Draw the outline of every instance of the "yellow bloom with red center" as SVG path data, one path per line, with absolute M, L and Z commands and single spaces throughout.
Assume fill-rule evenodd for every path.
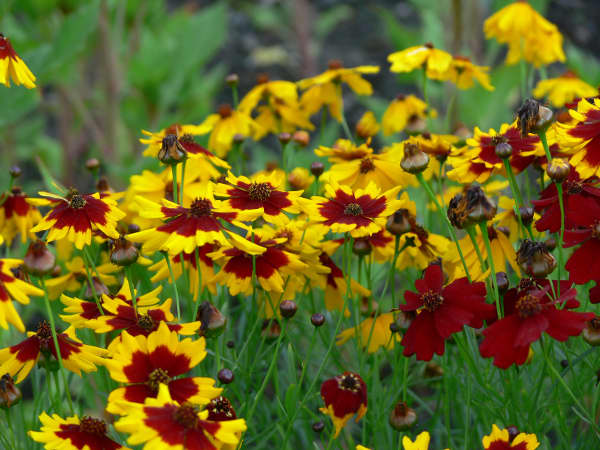
M 361 237 L 376 233 L 385 227 L 387 218 L 402 206 L 402 201 L 395 199 L 399 191 L 399 186 L 383 192 L 372 182 L 364 189 L 353 190 L 349 187 L 332 182 L 325 186 L 327 197 L 312 197 L 311 200 L 301 199 L 305 211 L 313 223 L 320 224 L 334 232 L 344 233 L 349 232 L 352 237 Z
M 115 427 L 118 431 L 130 434 L 127 442 L 131 445 L 137 445 L 144 444 L 143 450 L 166 448 L 174 450 L 184 450 L 188 448 L 205 449 L 215 448 L 219 449 L 228 444 L 235 445 L 239 442 L 241 433 L 246 430 L 246 422 L 242 419 L 219 421 L 208 420 L 209 410 L 188 402 L 181 404 L 171 398 L 168 387 L 161 383 L 156 398 L 147 398 L 143 404 L 135 403 L 125 403 L 121 406 L 125 412 L 124 416 L 115 423 Z
M 66 270 L 66 274 L 46 280 L 46 286 L 49 298 L 53 300 L 57 298 L 64 292 L 74 292 L 79 290 L 84 283 L 88 286 L 86 266 L 82 258 L 78 256 L 65 263 Z M 113 285 L 117 284 L 117 278 L 111 274 L 120 271 L 119 267 L 111 263 L 96 265 L 96 271 L 93 272 L 93 280 L 107 285 Z
M 380 128 L 380 126 L 376 119 L 375 114 L 371 111 L 366 111 L 362 116 L 359 121 L 356 125 L 356 133 L 360 138 L 365 139 L 369 138 L 377 134 Z
M 14 259 L 0 259 L 0 327 L 4 329 L 8 329 L 8 323 L 12 324 L 21 332 L 25 332 L 25 327 L 21 319 L 12 302 L 13 299 L 22 304 L 29 304 L 29 296 L 43 296 L 44 292 L 40 289 L 30 284 L 15 277 L 11 270 L 17 268 L 22 264 L 22 260 Z
M 540 98 L 547 97 L 551 104 L 555 107 L 560 108 L 578 98 L 592 97 L 598 94 L 598 89 L 594 87 L 577 77 L 573 71 L 568 71 L 559 77 L 540 80 L 533 91 L 533 97 Z
M 307 112 L 309 116 L 317 112 L 324 106 L 328 106 L 330 115 L 340 123 L 343 103 L 341 85 L 345 82 L 357 95 L 372 95 L 373 90 L 371 84 L 361 76 L 368 74 L 374 74 L 380 71 L 379 66 L 360 66 L 352 68 L 344 68 L 339 60 L 330 61 L 328 70 L 321 74 L 314 77 L 298 81 L 298 87 L 305 91 L 302 95 L 300 101 L 301 107 Z
M 143 155 L 146 156 L 156 158 L 163 144 L 163 140 L 167 135 L 184 136 L 184 135 L 193 136 L 203 135 L 211 131 L 198 125 L 184 124 L 183 125 L 175 123 L 157 132 L 153 132 L 145 130 L 141 131 L 143 135 L 147 136 L 147 137 L 139 139 L 139 142 L 147 146 L 143 151 Z
M 367 349 L 367 353 L 374 353 L 381 348 L 388 350 L 394 348 L 395 342 L 400 342 L 402 336 L 398 333 L 392 333 L 389 327 L 395 321 L 393 313 L 382 313 L 376 317 L 370 317 L 364 320 L 358 325 L 359 341 L 361 346 Z M 336 344 L 338 346 L 343 344 L 352 338 L 356 338 L 357 332 L 356 327 L 351 327 L 338 334 Z
M 529 434 L 521 432 L 511 439 L 508 429 L 500 429 L 493 423 L 491 434 L 483 437 L 482 442 L 485 450 L 503 449 L 534 450 L 538 448 L 540 444 L 535 434 Z
M 160 250 L 168 251 L 171 256 L 182 252 L 192 253 L 196 247 L 201 247 L 206 244 L 215 243 L 225 246 L 229 245 L 224 226 L 220 222 L 220 219 L 238 226 L 245 227 L 240 221 L 251 221 L 263 214 L 263 208 L 235 211 L 223 201 L 217 200 L 213 196 L 214 182 L 204 182 L 195 193 L 195 199 L 189 208 L 178 205 L 165 199 L 162 200 L 162 205 L 158 204 L 139 196 L 135 198 L 140 206 L 140 213 L 143 217 L 153 219 L 160 219 L 164 221 L 162 225 L 128 235 L 126 239 L 143 244 L 142 251 L 150 253 Z M 233 233 L 229 233 L 229 238 L 243 243 L 242 238 Z
M 251 180 L 244 176 L 236 177 L 230 172 L 224 182 L 217 183 L 215 190 L 215 196 L 225 198 L 223 202 L 229 210 L 242 214 L 262 210 L 262 217 L 268 223 L 282 225 L 290 221 L 286 213 L 300 213 L 297 203 L 303 191 L 286 191 L 281 188 L 284 182 L 275 171 L 269 175 L 258 174 Z
M 80 249 L 91 244 L 92 231 L 99 230 L 112 239 L 118 239 L 119 234 L 116 228 L 117 222 L 126 215 L 117 207 L 116 201 L 108 195 L 99 193 L 91 194 L 79 194 L 76 190 L 72 190 L 66 198 L 47 192 L 39 192 L 43 199 L 29 199 L 30 203 L 41 206 L 48 205 L 52 207 L 51 211 L 34 227 L 29 231 L 36 232 L 50 230 L 45 239 L 49 242 L 66 237 L 69 241 L 73 242 L 76 248 Z
M 16 85 L 22 85 L 29 89 L 36 88 L 35 83 L 36 77 L 29 69 L 22 59 L 15 52 L 9 39 L 0 33 L 0 83 L 10 88 L 10 79 Z
M 21 382 L 29 373 L 36 364 L 41 356 L 46 355 L 58 360 L 50 326 L 47 322 L 43 321 L 38 324 L 37 332 L 27 332 L 28 338 L 17 344 L 8 348 L 0 349 L 0 373 L 8 373 L 12 376 L 18 375 L 16 382 Z M 76 337 L 74 328 L 70 327 L 62 333 L 57 332 L 57 338 L 62 359 L 62 363 L 65 368 L 81 376 L 81 371 L 90 372 L 98 370 L 96 365 L 103 365 L 105 361 L 104 357 L 109 353 L 105 349 L 84 344 Z
M 289 184 L 293 189 L 300 190 L 306 190 L 310 188 L 316 178 L 311 174 L 309 170 L 303 167 L 295 167 L 288 175 L 287 180 Z
M 387 136 L 403 131 L 406 128 L 426 119 L 428 115 L 433 118 L 437 117 L 437 111 L 428 107 L 427 103 L 412 94 L 408 95 L 401 94 L 391 101 L 384 113 L 382 119 L 383 134 Z
M 443 80 L 445 75 L 449 69 L 452 62 L 452 55 L 442 50 L 435 48 L 430 42 L 423 45 L 410 47 L 404 50 L 393 53 L 388 56 L 388 60 L 391 64 L 390 72 L 411 72 L 416 69 L 423 67 L 425 69 L 427 77 L 436 80 Z
M 484 31 L 487 39 L 494 38 L 500 43 L 507 43 L 509 48 L 506 60 L 507 65 L 515 64 L 522 59 L 533 64 L 537 67 L 559 61 L 564 61 L 565 57 L 562 47 L 562 36 L 557 27 L 534 10 L 527 1 L 517 1 L 503 8 L 484 21 Z
M 207 255 L 221 264 L 221 269 L 215 276 L 212 281 L 226 285 L 231 295 L 243 294 L 248 295 L 253 291 L 252 278 L 254 264 L 256 278 L 263 290 L 268 292 L 283 293 L 284 277 L 296 275 L 300 272 L 304 272 L 308 267 L 297 255 L 283 249 L 282 245 L 287 241 L 287 237 L 275 237 L 275 231 L 266 227 L 261 229 L 251 230 L 246 238 L 255 246 L 256 250 L 249 251 L 245 246 L 232 242 L 235 247 L 223 248 Z
M 26 243 L 28 238 L 32 239 L 36 236 L 29 230 L 34 226 L 41 221 L 42 217 L 38 209 L 27 202 L 27 197 L 19 187 L 13 187 L 10 193 L 4 193 L 0 194 L 0 238 L 1 236 L 9 247 L 18 232 L 21 238 L 21 243 Z
M 187 402 L 204 405 L 221 393 L 222 389 L 214 388 L 214 379 L 203 377 L 181 377 L 200 363 L 206 356 L 206 345 L 204 337 L 194 341 L 189 338 L 180 340 L 177 331 L 170 331 L 166 323 L 161 322 L 157 330 L 146 336 L 141 335 L 134 337 L 126 332 L 122 332 L 120 341 L 112 347 L 112 359 L 105 363 L 112 379 L 125 385 L 111 392 L 108 398 L 107 411 L 113 414 L 122 414 L 126 412 L 122 407 L 124 402 L 144 403 L 145 399 L 156 397 L 160 383 L 167 385 L 171 397 L 180 404 Z
M 489 67 L 485 66 L 478 66 L 472 63 L 469 58 L 461 56 L 454 56 L 447 72 L 443 75 L 443 79 L 454 83 L 460 89 L 466 90 L 472 88 L 476 80 L 484 89 L 491 91 L 495 88 L 490 84 Z
M 334 438 L 338 436 L 341 430 L 356 413 L 356 423 L 366 414 L 367 408 L 367 387 L 360 375 L 352 372 L 344 372 L 343 374 L 327 380 L 322 383 L 320 392 L 325 405 L 319 410 L 328 416 L 332 419 L 335 429 L 335 433 Z
M 28 434 L 32 440 L 44 444 L 46 449 L 79 450 L 85 449 L 92 450 L 131 450 L 121 445 L 108 437 L 107 432 L 108 431 L 106 423 L 102 420 L 86 416 L 80 418 L 76 415 L 64 419 L 56 414 L 49 416 L 43 411 L 39 418 L 42 424 L 41 431 L 28 431 Z

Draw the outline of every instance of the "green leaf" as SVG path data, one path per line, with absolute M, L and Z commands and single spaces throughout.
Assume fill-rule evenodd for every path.
M 380 8 L 375 9 L 384 23 L 384 29 L 394 48 L 399 51 L 410 46 L 417 45 L 419 42 L 419 33 L 400 25 L 392 13 L 386 9 Z
M 40 102 L 41 98 L 40 92 L 35 89 L 30 90 L 20 86 L 13 86 L 7 89 L 4 85 L 0 85 L 0 128 L 16 122 L 21 118 L 36 108 Z
M 288 415 L 291 415 L 298 406 L 298 400 L 299 386 L 296 384 L 290 384 L 287 389 L 284 402 L 286 411 Z

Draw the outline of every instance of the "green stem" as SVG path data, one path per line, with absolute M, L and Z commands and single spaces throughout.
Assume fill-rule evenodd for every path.
M 481 222 L 477 225 L 479 225 L 487 251 L 489 265 L 491 270 L 490 276 L 490 280 L 493 287 L 494 300 L 495 300 L 498 318 L 502 318 L 502 312 L 500 304 L 500 297 L 497 284 L 496 273 L 490 241 L 487 228 L 487 222 Z
M 173 201 L 174 203 L 178 203 L 178 195 L 177 174 L 177 165 L 173 164 L 171 166 L 172 176 L 173 196 Z
M 394 255 L 390 269 L 388 279 L 388 283 L 391 287 L 392 291 L 392 304 L 395 308 L 396 303 L 395 296 L 395 266 L 397 261 L 399 250 L 399 244 L 400 236 L 396 234 L 395 239 Z M 385 293 L 385 287 L 384 290 Z M 383 293 L 382 296 L 383 299 Z
M 135 315 L 136 319 L 138 317 L 137 304 L 137 299 L 135 291 L 135 286 L 133 283 L 133 277 L 131 271 L 131 266 L 126 266 L 124 269 L 128 283 L 131 297 L 132 303 L 134 310 Z
M 180 308 L 180 299 L 176 282 L 168 253 L 164 253 L 164 257 L 166 261 L 169 271 L 171 279 L 172 285 L 173 285 L 176 302 L 177 317 L 179 322 L 181 317 Z
M 237 83 L 233 83 L 232 85 L 231 83 L 232 95 L 234 109 L 237 109 L 239 102 L 239 98 L 238 94 Z
M 563 262 L 563 248 L 565 225 L 565 214 L 563 194 L 562 182 L 557 182 L 556 185 L 559 200 L 560 216 L 560 230 L 559 237 L 557 245 L 558 249 L 558 268 L 557 275 L 558 281 L 557 285 L 558 295 L 560 295 L 560 283 L 562 274 L 561 274 Z
M 405 356 L 403 359 L 402 383 L 402 401 L 405 402 L 407 401 L 407 392 L 408 376 L 408 372 L 409 358 Z
M 95 289 L 95 286 L 88 265 L 91 265 L 99 280 L 98 272 L 86 248 L 83 248 L 83 252 L 85 264 L 86 273 L 88 282 L 93 295 L 93 297 L 99 310 L 102 315 L 105 315 L 99 298 Z
M 521 193 L 513 171 L 508 158 L 503 158 L 504 166 L 508 176 L 509 184 L 510 184 L 512 193 L 516 200 L 516 204 L 514 208 L 514 212 L 517 219 L 519 223 L 521 229 L 526 231 L 531 239 L 533 239 L 533 235 L 530 223 L 525 227 L 521 220 L 520 209 L 524 205 Z
M 466 226 L 466 231 L 469 236 L 476 253 L 481 267 L 482 273 L 484 273 L 487 269 L 483 256 L 476 240 L 476 236 L 475 231 L 473 226 L 468 226 L 467 228 Z
M 354 139 L 352 134 L 347 123 L 344 112 L 344 104 L 342 94 L 342 87 L 341 83 L 337 85 L 338 93 L 339 96 L 341 101 L 340 102 L 340 108 L 341 124 L 345 134 L 346 134 L 347 138 L 354 143 Z
M 187 160 L 185 158 L 182 164 L 182 170 L 180 188 L 179 199 L 179 203 L 182 207 L 183 205 L 184 183 L 186 164 Z

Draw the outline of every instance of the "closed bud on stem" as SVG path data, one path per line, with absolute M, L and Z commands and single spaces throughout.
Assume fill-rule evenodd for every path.
M 566 180 L 570 172 L 570 166 L 568 162 L 564 159 L 560 158 L 555 158 L 547 164 L 546 172 L 550 179 L 556 183 L 561 183 Z
M 583 329 L 582 334 L 585 341 L 592 346 L 596 346 L 600 345 L 600 318 L 596 317 L 590 320 L 586 324 L 586 328 Z
M 299 146 L 301 147 L 305 147 L 309 144 L 310 138 L 310 137 L 309 133 L 303 130 L 299 130 L 295 132 L 294 132 L 292 136 L 292 140 Z
M 404 144 L 404 154 L 400 164 L 403 170 L 409 173 L 414 174 L 420 173 L 424 171 L 427 167 L 429 163 L 429 157 L 426 153 L 422 151 L 418 145 L 409 143 Z
M 14 383 L 13 378 L 7 373 L 0 378 L 0 408 L 7 409 L 16 404 L 21 400 L 22 394 L 20 390 Z
M 519 208 L 519 212 L 522 223 L 526 226 L 530 225 L 532 223 L 534 216 L 534 209 L 530 207 L 526 207 L 524 206 Z
M 20 166 L 14 165 L 9 169 L 9 173 L 11 177 L 11 178 L 15 179 L 20 177 L 22 173 Z
M 230 369 L 224 368 L 218 372 L 218 378 L 221 383 L 225 384 L 229 384 L 233 382 L 234 380 L 234 374 Z
M 511 442 L 518 436 L 519 432 L 518 428 L 516 426 L 512 425 L 511 425 L 507 427 L 507 430 L 509 434 L 509 442 Z
M 313 326 L 318 327 L 322 326 L 325 322 L 325 317 L 323 314 L 319 313 L 316 313 L 311 316 L 311 322 Z
M 517 252 L 516 259 L 518 265 L 530 276 L 536 278 L 544 278 L 554 270 L 557 264 L 554 256 L 549 253 L 545 243 L 532 241 L 528 239 L 525 239 Z
M 161 147 L 158 153 L 158 158 L 163 164 L 170 165 L 175 165 L 180 163 L 184 161 L 187 157 L 187 152 L 181 144 L 176 134 L 168 134 L 163 138 L 162 142 Z
M 93 173 L 94 173 L 99 169 L 100 165 L 100 161 L 96 158 L 91 158 L 86 161 L 85 166 L 87 170 Z
M 38 240 L 31 243 L 23 260 L 23 266 L 28 273 L 36 276 L 41 277 L 49 273 L 54 269 L 56 260 L 55 255 L 49 250 L 44 242 L 40 240 Z
M 557 243 L 555 238 L 551 237 L 544 241 L 544 244 L 549 252 L 552 252 L 556 247 Z
M 386 224 L 386 228 L 392 235 L 399 236 L 408 232 L 412 230 L 412 224 L 410 219 L 411 217 L 410 212 L 406 209 L 400 209 L 395 212 L 388 219 Z
M 279 307 L 281 316 L 285 318 L 292 318 L 296 313 L 298 308 L 296 303 L 294 301 L 290 300 L 285 300 L 280 303 Z
M 239 76 L 233 72 L 225 77 L 225 83 L 231 87 L 234 87 L 238 85 L 239 81 Z
M 353 243 L 352 250 L 353 253 L 359 256 L 365 256 L 371 253 L 372 247 L 368 239 L 364 238 L 356 238 Z
M 312 424 L 312 430 L 317 433 L 321 433 L 324 429 L 325 425 L 323 421 L 319 421 Z
M 509 286 L 509 281 L 506 273 L 504 272 L 497 272 L 496 275 L 496 280 L 499 292 L 501 295 L 505 293 L 508 290 Z
M 319 177 L 324 171 L 324 166 L 322 162 L 318 161 L 311 163 L 310 169 L 311 173 L 316 177 Z
M 444 373 L 444 369 L 438 364 L 433 361 L 430 361 L 426 364 L 424 373 L 425 377 L 430 378 L 438 378 L 442 377 Z
M 113 264 L 124 267 L 132 264 L 136 262 L 139 256 L 139 252 L 135 245 L 132 242 L 121 236 L 118 239 L 114 240 L 110 251 L 110 260 Z
M 220 310 L 209 302 L 205 301 L 200 305 L 196 316 L 196 320 L 200 321 L 201 325 L 199 331 L 200 335 L 207 338 L 213 338 L 219 336 L 225 330 L 227 319 L 220 311 Z
M 499 142 L 495 147 L 495 152 L 498 157 L 502 159 L 504 159 L 508 158 L 512 155 L 513 149 L 511 145 L 507 142 Z
M 281 144 L 284 145 L 288 144 L 292 138 L 292 136 L 291 134 L 286 132 L 281 132 L 283 133 L 279 133 L 278 138 Z
M 415 410 L 409 407 L 408 407 L 406 403 L 401 401 L 397 403 L 393 410 L 391 412 L 389 418 L 389 424 L 396 430 L 401 431 L 406 430 L 410 428 L 416 423 L 417 419 L 417 415 Z

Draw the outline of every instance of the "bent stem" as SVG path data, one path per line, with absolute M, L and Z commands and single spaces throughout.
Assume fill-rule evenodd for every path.
M 496 273 L 490 241 L 487 228 L 487 222 L 481 222 L 477 225 L 479 225 L 483 238 L 486 248 L 488 259 L 489 265 L 491 270 L 490 277 L 490 281 L 493 287 L 493 291 L 498 317 L 499 318 L 503 318 L 502 313 L 500 305 L 500 299 L 497 282 Z

